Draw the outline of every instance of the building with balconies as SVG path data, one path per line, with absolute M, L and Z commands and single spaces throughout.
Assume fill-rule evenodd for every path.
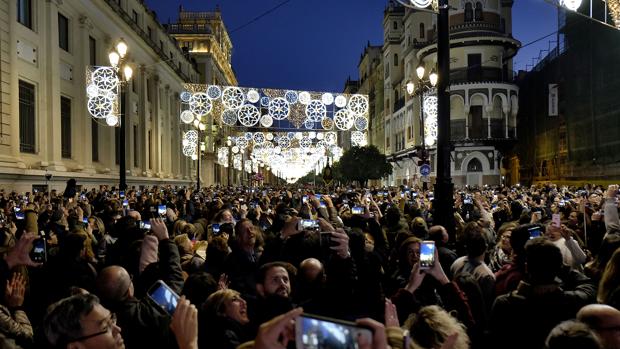
M 368 95 L 369 103 L 368 144 L 377 147 L 381 153 L 385 153 L 385 145 L 383 107 L 383 101 L 384 95 L 383 86 L 383 63 L 382 46 L 374 46 L 368 43 L 362 54 L 358 65 L 359 77 L 359 86 L 358 93 Z
M 512 147 L 517 137 L 516 131 L 519 89 L 515 83 L 512 71 L 512 59 L 520 47 L 520 42 L 512 37 L 511 23 L 512 0 L 450 0 L 450 104 L 452 159 L 451 172 L 455 186 L 469 185 L 500 184 L 503 172 L 501 159 Z M 386 108 L 385 130 L 386 144 L 386 154 L 393 163 L 394 170 L 388 181 L 392 185 L 406 184 L 411 185 L 419 184 L 420 177 L 418 165 L 422 157 L 422 116 L 421 97 L 406 95 L 405 88 L 407 82 L 419 83 L 415 70 L 422 64 L 427 72 L 437 68 L 437 45 L 436 16 L 431 13 L 413 10 L 391 1 L 386 9 L 384 16 L 384 52 Z M 432 170 L 431 181 L 435 173 L 435 149 L 426 144 Z

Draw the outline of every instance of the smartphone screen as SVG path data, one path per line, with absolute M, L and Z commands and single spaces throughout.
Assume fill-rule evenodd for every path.
M 88 224 L 88 217 L 84 217 L 83 216 L 82 221 L 84 224 Z
M 17 220 L 23 220 L 25 218 L 25 214 L 22 212 L 15 212 L 15 216 Z
M 303 204 L 307 203 L 308 199 L 308 196 L 306 195 L 305 194 L 302 198 L 302 203 L 305 203 Z
M 540 237 L 542 234 L 541 228 L 539 226 L 536 226 L 529 228 L 528 231 L 530 234 L 530 239 L 532 239 Z
M 151 225 L 150 220 L 146 220 L 144 221 L 140 221 L 140 229 L 149 230 L 151 229 Z
M 303 314 L 295 321 L 296 349 L 338 349 L 359 348 L 358 341 L 360 337 L 364 337 L 363 341 L 366 343 L 372 343 L 372 333 L 370 329 L 358 326 L 355 323 L 307 314 Z
M 37 263 L 43 263 L 47 261 L 46 241 L 44 237 L 36 238 L 33 242 L 33 248 L 30 254 L 32 261 L 36 262 Z
M 160 216 L 164 216 L 166 213 L 166 206 L 164 205 L 159 205 L 158 208 L 158 213 Z
M 560 214 L 552 214 L 552 222 L 553 226 L 560 228 L 561 227 L 561 223 Z
M 128 200 L 123 200 L 123 204 L 122 202 L 123 207 L 125 207 L 125 208 L 129 206 Z
M 354 206 L 351 210 L 352 214 L 363 214 L 364 212 L 364 208 L 360 206 Z
M 125 192 L 123 191 L 121 191 L 119 192 L 120 198 L 124 198 L 125 196 Z
M 302 228 L 305 230 L 311 229 L 315 229 L 319 227 L 318 221 L 316 220 L 307 219 L 303 219 L 301 225 L 302 223 Z
M 171 288 L 162 281 L 158 280 L 148 291 L 148 296 L 157 304 L 168 313 L 171 315 L 173 315 L 177 305 L 179 297 Z
M 220 231 L 220 224 L 212 224 L 212 230 L 214 235 L 218 235 Z
M 420 245 L 420 269 L 427 269 L 433 266 L 435 261 L 435 241 L 423 241 Z

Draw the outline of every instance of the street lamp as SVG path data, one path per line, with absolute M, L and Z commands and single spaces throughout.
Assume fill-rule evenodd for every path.
M 426 148 L 426 134 L 425 134 L 427 126 L 425 120 L 425 112 L 423 104 L 423 97 L 425 93 L 433 90 L 438 82 L 438 76 L 434 69 L 432 69 L 427 79 L 424 79 L 425 72 L 425 68 L 423 64 L 420 64 L 416 69 L 416 74 L 418 78 L 417 86 L 411 81 L 407 82 L 406 87 L 407 93 L 411 96 L 419 96 L 419 111 L 422 125 L 421 130 L 421 137 L 422 149 L 421 154 L 419 157 L 421 160 L 421 164 L 428 164 L 428 156 Z M 423 190 L 427 191 L 427 182 L 423 180 Z M 430 145 L 434 144 L 434 138 Z
M 119 86 L 120 92 L 120 112 L 119 110 L 120 118 L 119 142 L 120 147 L 119 172 L 120 177 L 119 190 L 123 191 L 127 188 L 126 177 L 126 144 L 125 140 L 126 118 L 123 106 L 124 102 L 123 86 L 132 79 L 133 69 L 126 62 L 128 47 L 126 43 L 121 38 L 120 40 L 112 51 L 110 51 L 108 56 L 110 63 L 115 71 L 120 82 Z
M 436 182 L 434 191 L 435 199 L 433 204 L 434 210 L 433 223 L 444 226 L 454 239 L 454 223 L 453 214 L 454 210 L 453 185 L 450 170 L 451 162 L 450 125 L 450 99 L 448 89 L 450 85 L 450 50 L 449 27 L 449 0 L 437 0 L 437 12 L 431 11 L 437 15 L 437 64 L 438 68 L 437 89 L 437 103 L 438 125 L 437 150 Z M 396 0 L 401 4 L 412 9 L 432 12 L 424 9 L 433 3 L 425 0 Z

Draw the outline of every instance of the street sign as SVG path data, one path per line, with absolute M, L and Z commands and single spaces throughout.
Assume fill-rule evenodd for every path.
M 422 164 L 424 165 L 420 166 L 420 174 L 423 176 L 429 176 L 431 172 L 431 168 L 430 165 L 426 164 Z

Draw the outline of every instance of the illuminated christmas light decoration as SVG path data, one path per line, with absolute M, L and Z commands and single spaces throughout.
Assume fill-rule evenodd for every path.
M 335 103 L 336 107 L 340 108 L 344 108 L 347 104 L 347 100 L 345 96 L 341 95 L 338 95 L 335 99 Z
M 295 91 L 293 91 L 289 90 L 288 92 L 287 90 L 284 96 L 285 100 L 290 104 L 294 104 L 298 102 L 298 93 Z
M 351 97 L 348 104 L 348 109 L 352 111 L 356 116 L 359 116 L 367 113 L 368 111 L 368 100 L 366 96 L 356 94 Z
M 254 89 L 249 89 L 247 95 L 247 100 L 251 103 L 255 103 L 259 101 L 260 97 L 260 95 L 258 91 Z
M 240 88 L 236 87 L 226 87 L 223 92 L 221 99 L 225 107 L 231 109 L 237 109 L 242 107 L 245 100 L 244 93 Z
M 327 144 L 333 145 L 336 144 L 337 140 L 337 136 L 335 132 L 327 132 L 325 136 L 325 140 Z
M 367 142 L 365 133 L 360 131 L 353 131 L 351 134 L 351 139 L 352 145 L 357 146 L 365 146 Z
M 223 112 L 221 116 L 222 120 L 223 123 L 229 126 L 233 126 L 236 125 L 237 121 L 237 112 L 233 110 L 228 109 Z
M 241 124 L 248 127 L 256 125 L 261 117 L 259 109 L 252 105 L 246 104 L 239 108 L 238 111 L 237 116 Z
M 581 5 L 582 4 L 582 0 L 559 0 L 560 5 L 572 11 L 577 11 Z
M 409 0 L 412 5 L 419 8 L 426 8 L 430 6 L 433 0 Z
M 321 120 L 321 125 L 324 130 L 332 130 L 334 125 L 334 121 L 332 119 L 328 118 L 323 118 L 325 119 Z
M 91 84 L 89 85 L 88 85 L 86 90 L 87 92 L 88 97 L 91 98 L 99 95 L 100 93 L 99 89 L 98 88 L 95 84 Z
M 298 94 L 298 102 L 302 104 L 307 105 L 311 100 L 311 96 L 309 92 L 305 91 L 304 91 Z
M 430 95 L 424 97 L 423 103 L 424 121 L 425 142 L 427 146 L 432 146 L 436 143 L 438 134 L 437 119 L 437 104 L 438 100 L 436 96 Z
M 256 144 L 260 144 L 264 143 L 266 139 L 265 140 L 265 135 L 262 133 L 255 133 L 253 136 L 253 142 Z
M 183 123 L 188 124 L 192 123 L 193 119 L 194 121 L 194 116 L 192 112 L 188 110 L 186 110 L 181 113 L 180 118 Z
M 305 120 L 304 123 L 304 127 L 307 129 L 313 129 L 314 127 L 314 122 L 311 120 Z
M 336 113 L 334 119 L 335 126 L 339 129 L 345 131 L 351 129 L 353 126 L 355 119 L 353 115 L 349 111 L 345 109 L 342 109 L 337 112 Z
M 326 106 L 321 101 L 317 100 L 311 100 L 306 107 L 306 113 L 307 119 L 313 122 L 317 122 L 322 120 L 326 115 Z
M 215 85 L 209 85 L 207 89 L 207 94 L 210 99 L 217 99 L 221 97 L 222 95 L 222 91 L 220 87 Z
M 190 111 L 199 117 L 206 115 L 210 112 L 212 108 L 212 104 L 208 97 L 206 93 L 196 93 L 191 96 L 189 101 Z
M 248 140 L 243 137 L 240 137 L 236 139 L 236 144 L 238 147 L 242 149 L 247 147 L 249 142 L 248 141 Z
M 89 112 L 93 117 L 98 118 L 105 118 L 112 113 L 114 108 L 113 101 L 109 98 L 99 95 L 88 99 L 87 105 Z
M 263 115 L 260 120 L 260 124 L 264 127 L 268 128 L 272 126 L 273 124 L 273 119 L 270 115 L 266 114 L 267 115 Z
M 321 97 L 321 101 L 326 105 L 328 106 L 334 103 L 334 98 L 333 94 L 329 93 L 324 93 Z
M 116 126 L 119 122 L 119 120 L 117 116 L 113 115 L 108 115 L 106 118 L 106 124 L 109 126 Z
M 364 116 L 355 118 L 355 123 L 354 121 L 355 128 L 359 131 L 363 131 L 367 129 L 368 125 L 368 121 Z
M 182 102 L 188 103 L 189 102 L 192 95 L 190 92 L 186 91 L 182 91 L 180 94 L 180 98 Z
M 283 98 L 276 98 L 271 100 L 268 107 L 268 112 L 271 117 L 275 120 L 282 120 L 288 117 L 290 111 L 289 107 L 289 103 Z
M 98 67 L 92 74 L 92 82 L 99 90 L 110 91 L 116 88 L 119 84 L 119 80 L 115 71 L 112 67 Z
M 620 28 L 620 0 L 607 0 L 607 3 L 609 11 L 611 16 L 614 21 L 615 25 L 619 30 Z

